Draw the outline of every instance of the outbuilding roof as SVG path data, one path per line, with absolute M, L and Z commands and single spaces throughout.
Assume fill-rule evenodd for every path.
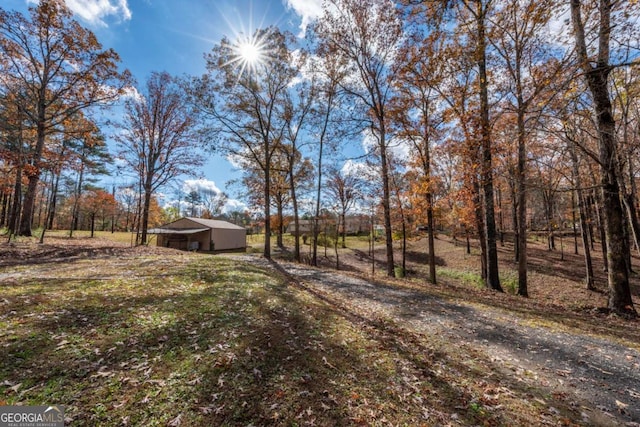
M 221 220 L 205 219 L 190 217 L 184 218 L 202 225 L 208 228 L 217 229 L 233 229 L 244 230 L 245 228 L 226 221 Z
M 185 229 L 177 229 L 165 228 L 159 227 L 161 228 L 155 228 L 147 230 L 147 234 L 173 234 L 182 235 L 193 234 L 209 230 L 209 228 Z
M 161 226 L 148 230 L 148 233 L 153 234 L 191 234 L 212 229 L 245 230 L 247 230 L 244 227 L 238 226 L 229 222 L 221 220 L 205 219 L 190 217 L 185 217 Z M 185 224 L 185 220 L 195 223 L 193 227 L 189 223 Z M 175 224 L 177 223 L 182 223 L 179 225 Z M 188 224 L 188 227 L 183 226 Z

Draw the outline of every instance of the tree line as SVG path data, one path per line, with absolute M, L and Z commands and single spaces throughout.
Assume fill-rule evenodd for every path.
M 497 245 L 510 235 L 518 268 L 518 295 L 527 296 L 527 237 L 535 227 L 546 234 L 550 250 L 555 248 L 556 234 L 573 229 L 577 253 L 579 236 L 585 260 L 586 287 L 594 288 L 591 252 L 598 241 L 605 255 L 610 310 L 635 317 L 629 283 L 632 250 L 640 251 L 636 172 L 640 111 L 638 101 L 639 15 L 633 3 L 608 0 L 459 0 L 451 1 L 327 0 L 322 14 L 300 39 L 275 27 L 263 28 L 238 40 L 223 38 L 206 56 L 206 72 L 200 76 L 179 78 L 154 72 L 143 89 L 135 91 L 129 73 L 118 71 L 118 54 L 102 48 L 93 35 L 72 19 L 62 0 L 44 0 L 30 9 L 30 17 L 0 10 L 1 123 L 3 199 L 9 233 L 30 235 L 37 203 L 45 203 L 48 218 L 54 217 L 59 171 L 73 168 L 80 177 L 84 168 L 99 167 L 104 140 L 88 112 L 124 98 L 124 114 L 115 137 L 121 166 L 136 178 L 142 243 L 146 241 L 149 208 L 153 195 L 177 178 L 193 172 L 203 163 L 200 148 L 231 159 L 243 172 L 238 184 L 245 189 L 248 203 L 260 209 L 265 231 L 264 257 L 271 257 L 271 218 L 290 212 L 297 231 L 303 214 L 313 222 L 311 263 L 317 264 L 318 219 L 330 208 L 344 224 L 348 210 L 370 211 L 384 227 L 387 275 L 395 273 L 394 240 L 419 223 L 428 230 L 429 280 L 436 283 L 434 240 L 436 224 L 460 236 L 477 238 L 481 249 L 482 277 L 488 287 L 501 292 Z M 366 156 L 344 161 L 345 146 L 365 145 Z M 50 199 L 37 201 L 43 174 L 49 174 Z M 295 233 L 294 259 L 302 261 L 300 233 Z M 84 192 L 80 179 L 74 193 Z

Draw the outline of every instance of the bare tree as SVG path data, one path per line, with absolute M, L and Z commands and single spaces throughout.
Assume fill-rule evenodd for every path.
M 128 99 L 125 104 L 125 120 L 120 126 L 123 132 L 118 135 L 117 140 L 120 150 L 118 155 L 136 174 L 142 197 L 141 235 L 138 243 L 146 244 L 151 196 L 157 189 L 180 175 L 191 175 L 195 167 L 202 165 L 202 157 L 197 151 L 196 115 L 188 106 L 185 97 L 185 92 L 168 73 L 152 73 L 147 83 L 145 92 L 139 96 Z
M 380 172 L 382 184 L 382 201 L 386 241 L 387 275 L 394 276 L 394 264 L 390 200 L 390 181 L 388 169 L 387 152 L 389 140 L 388 106 L 393 92 L 392 85 L 395 74 L 393 66 L 398 47 L 403 35 L 402 22 L 393 2 L 386 0 L 329 0 L 325 5 L 324 14 L 320 20 L 316 29 L 321 47 L 320 51 L 326 55 L 336 55 L 344 58 L 346 66 L 352 74 L 352 78 L 343 80 L 340 85 L 342 89 L 365 106 L 368 111 L 369 129 L 376 140 L 376 153 L 380 161 Z
M 329 199 L 333 200 L 333 203 L 338 214 L 338 231 L 341 235 L 342 239 L 342 247 L 346 249 L 346 243 L 345 241 L 347 229 L 346 214 L 354 207 L 358 200 L 362 200 L 362 195 L 361 191 L 362 183 L 361 179 L 352 172 L 334 169 L 331 169 L 325 186 L 325 190 Z

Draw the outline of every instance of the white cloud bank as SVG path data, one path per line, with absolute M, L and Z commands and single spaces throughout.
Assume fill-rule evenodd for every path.
M 89 23 L 98 26 L 108 26 L 104 20 L 106 17 L 114 17 L 119 21 L 130 20 L 132 16 L 127 0 L 65 0 L 66 5 L 73 13 Z M 38 3 L 38 0 L 27 0 L 31 3 Z

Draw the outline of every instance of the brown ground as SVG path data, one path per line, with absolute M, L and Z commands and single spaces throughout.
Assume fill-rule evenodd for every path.
M 588 425 L 640 425 L 640 394 L 637 388 L 640 353 L 639 319 L 626 320 L 610 314 L 607 308 L 606 273 L 602 270 L 603 262 L 601 252 L 596 250 L 593 254 L 597 291 L 588 291 L 584 283 L 583 257 L 573 253 L 572 241 L 557 243 L 558 251 L 547 251 L 546 242 L 531 242 L 529 246 L 529 298 L 522 298 L 508 293 L 499 294 L 447 274 L 441 274 L 436 286 L 424 282 L 428 271 L 425 238 L 411 241 L 407 249 L 408 280 L 388 279 L 385 275 L 385 249 L 381 244 L 375 251 L 375 278 L 371 277 L 372 260 L 366 247 L 362 249 L 349 248 L 339 251 L 341 274 L 330 273 L 328 269 L 335 269 L 335 254 L 330 251 L 320 259 L 323 269 L 318 270 L 287 263 L 280 264 L 304 288 L 365 318 L 381 316 L 415 333 L 426 333 L 447 337 L 452 348 L 459 344 L 461 351 L 478 351 L 496 362 L 495 371 L 511 366 L 513 372 L 505 377 L 525 381 L 529 377 L 548 388 L 548 394 L 576 400 L 569 405 L 582 409 L 580 420 Z M 436 242 L 436 262 L 441 272 L 464 271 L 476 274 L 479 270 L 479 251 L 476 246 L 468 255 L 465 245 L 442 236 Z M 512 245 L 506 243 L 499 247 L 501 275 L 505 289 L 516 280 Z M 631 274 L 632 293 L 636 310 L 640 307 L 638 274 Z M 402 262 L 399 248 L 394 254 L 396 265 Z M 637 272 L 639 260 L 635 256 L 632 263 Z M 580 418 L 574 414 L 571 418 L 574 422 Z
M 115 256 L 126 253 L 136 252 L 161 253 L 163 249 L 154 247 L 133 247 L 129 244 L 100 237 L 91 238 L 83 237 L 70 239 L 65 237 L 51 236 L 45 238 L 45 244 L 38 243 L 35 239 L 22 239 L 18 242 L 2 243 L 0 247 L 0 267 L 5 266 L 48 263 L 59 259 L 68 261 L 75 259 L 95 258 L 97 259 Z
M 585 272 L 583 251 L 580 245 L 578 255 L 574 254 L 573 239 L 563 238 L 564 250 L 560 249 L 560 240 L 556 238 L 556 251 L 547 250 L 546 240 L 530 241 L 528 245 L 528 288 L 530 302 L 572 311 L 602 311 L 607 305 L 607 278 L 603 268 L 602 253 L 597 246 L 592 252 L 595 278 L 596 291 L 588 291 L 584 282 Z M 444 269 L 479 273 L 480 267 L 479 250 L 476 242 L 472 241 L 471 254 L 467 254 L 465 242 L 460 240 L 454 241 L 447 236 L 440 234 L 435 242 L 436 264 Z M 416 281 L 426 280 L 428 276 L 427 253 L 427 241 L 424 237 L 408 241 L 406 263 L 407 277 Z M 340 252 L 341 270 L 370 275 L 372 269 L 367 247 L 360 249 L 347 249 Z M 514 282 L 517 278 L 517 266 L 513 259 L 513 245 L 506 240 L 503 246 L 498 242 L 500 265 L 500 274 L 506 289 L 509 281 Z M 386 253 L 383 243 L 377 243 L 375 253 L 376 266 L 375 271 L 377 276 L 384 274 L 386 267 Z M 630 278 L 632 294 L 636 308 L 640 307 L 640 274 L 632 274 Z M 329 249 L 327 258 L 321 257 L 320 261 L 323 266 L 335 268 L 335 256 L 333 250 Z M 396 265 L 401 264 L 402 257 L 399 245 L 395 244 L 394 258 Z M 635 271 L 640 272 L 640 259 L 635 253 L 631 260 Z M 449 277 L 440 277 L 443 281 L 450 282 Z
M 637 319 L 629 322 L 597 309 L 606 305 L 606 291 L 588 292 L 582 284 L 582 257 L 571 254 L 546 251 L 544 245 L 532 243 L 530 247 L 530 298 L 526 299 L 507 294 L 498 294 L 443 274 L 436 286 L 425 283 L 425 239 L 417 239 L 408 248 L 408 280 L 387 279 L 384 275 L 384 248 L 380 244 L 376 249 L 376 280 L 360 280 L 370 275 L 371 262 L 365 246 L 340 250 L 340 261 L 347 275 L 306 268 L 300 265 L 280 263 L 302 290 L 344 312 L 347 319 L 374 325 L 383 320 L 385 334 L 380 345 L 398 342 L 402 351 L 409 351 L 414 343 L 406 337 L 414 337 L 417 342 L 436 343 L 449 351 L 473 355 L 468 361 L 480 372 L 487 373 L 486 380 L 492 389 L 507 384 L 509 390 L 518 390 L 513 400 L 532 399 L 548 408 L 549 416 L 558 417 L 558 409 L 570 411 L 569 419 L 580 425 L 618 425 L 637 426 L 640 419 L 640 392 L 637 388 L 640 339 Z M 167 254 L 170 249 L 150 247 L 131 248 L 129 244 L 100 239 L 68 239 L 51 237 L 44 246 L 28 241 L 0 246 L 0 266 L 18 269 L 28 276 L 47 266 L 43 262 L 72 261 L 88 258 L 99 260 L 139 253 Z M 437 242 L 436 251 L 441 271 L 478 273 L 478 249 L 467 255 L 463 245 L 458 246 L 443 236 Z M 502 259 L 501 272 L 505 284 L 513 277 L 510 247 L 506 245 L 499 250 Z M 604 289 L 605 280 L 600 253 L 595 252 L 599 288 Z M 632 283 L 635 302 L 638 309 L 638 277 L 634 275 Z M 500 399 L 482 402 L 487 408 L 500 408 Z M 330 256 L 321 260 L 326 267 L 333 266 L 336 260 Z M 265 263 L 263 258 L 247 256 L 252 262 Z M 467 377 L 460 373 L 460 382 Z
M 579 256 L 573 253 L 573 240 L 565 238 L 563 242 L 564 250 L 549 251 L 546 247 L 546 241 L 530 241 L 528 247 L 529 274 L 528 281 L 529 299 L 497 295 L 443 275 L 438 278 L 439 283 L 450 285 L 441 290 L 468 295 L 474 295 L 474 299 L 492 300 L 498 305 L 516 304 L 541 310 L 550 310 L 558 314 L 565 312 L 599 318 L 608 317 L 610 322 L 622 325 L 620 334 L 636 337 L 637 329 L 628 329 L 628 322 L 608 316 L 606 274 L 603 270 L 603 258 L 598 244 L 592 252 L 597 291 L 589 291 L 584 284 L 584 260 L 581 246 Z M 3 244 L 0 253 L 0 267 L 30 263 L 37 264 L 62 259 L 79 259 L 89 257 L 96 259 L 137 251 L 160 254 L 164 249 L 153 246 L 145 247 L 133 247 L 128 243 L 115 241 L 101 237 L 92 238 L 84 237 L 70 239 L 56 236 L 48 236 L 44 246 L 34 240 L 23 240 L 18 243 Z M 450 271 L 459 271 L 477 274 L 480 268 L 479 251 L 476 243 L 472 242 L 471 254 L 467 254 L 465 242 L 459 240 L 455 241 L 444 235 L 439 235 L 435 242 L 437 267 Z M 406 262 L 407 278 L 410 283 L 422 284 L 428 276 L 427 254 L 427 241 L 424 237 L 408 241 Z M 348 242 L 350 247 L 339 250 L 340 270 L 360 275 L 371 275 L 372 268 L 366 242 L 358 242 L 359 247 Z M 506 241 L 503 246 L 498 243 L 501 276 L 505 290 L 517 277 L 512 244 Z M 375 276 L 384 279 L 386 264 L 384 244 L 377 242 L 375 253 Z M 632 294 L 636 310 L 640 310 L 640 274 L 634 272 L 630 278 Z M 319 248 L 318 255 L 321 266 L 335 270 L 335 255 L 333 249 L 329 248 L 324 258 L 324 248 Z M 631 260 L 635 271 L 640 272 L 640 259 L 635 253 Z M 395 261 L 397 265 L 401 264 L 401 249 L 396 242 Z M 274 250 L 274 256 L 278 257 L 280 251 Z M 561 243 L 557 239 L 556 246 L 560 249 Z M 305 255 L 308 248 L 302 248 Z M 285 249 L 286 256 L 291 254 Z

